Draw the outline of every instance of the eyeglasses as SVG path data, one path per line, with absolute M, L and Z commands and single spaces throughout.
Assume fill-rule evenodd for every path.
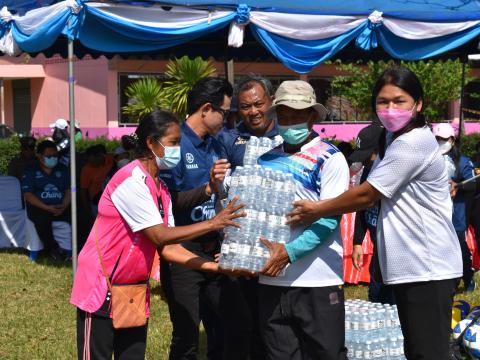
M 212 108 L 216 111 L 222 114 L 223 119 L 226 119 L 230 113 L 230 110 L 226 110 L 219 107 L 216 107 L 212 105 Z

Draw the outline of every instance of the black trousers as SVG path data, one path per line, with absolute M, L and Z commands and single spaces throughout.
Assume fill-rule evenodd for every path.
M 265 346 L 261 336 L 259 320 L 258 289 L 259 285 L 257 277 L 249 279 L 241 278 L 240 277 L 239 282 L 244 299 L 241 301 L 245 301 L 247 305 L 249 314 L 252 322 L 252 326 L 250 336 L 250 353 L 249 360 L 263 360 L 266 356 Z
M 143 360 L 145 357 L 147 333 L 147 325 L 139 327 L 124 329 L 113 329 L 112 319 L 94 315 L 77 309 L 77 347 L 79 360 L 111 360 L 113 353 L 115 360 Z
M 463 230 L 462 232 L 456 231 L 457 235 L 460 245 L 462 253 L 463 269 L 463 275 L 462 279 L 466 288 L 470 283 L 473 278 L 474 272 L 472 266 L 472 255 L 468 247 L 466 239 L 466 234 Z
M 343 286 L 320 287 L 316 288 L 282 287 L 263 285 L 259 285 L 259 304 L 260 326 L 266 349 L 267 359 L 276 360 L 347 360 L 347 350 L 344 344 L 345 340 L 345 331 L 344 327 L 345 315 Z
M 402 331 L 404 336 L 404 343 L 405 355 L 408 360 L 445 360 L 449 359 L 449 344 L 451 325 L 451 313 L 457 278 L 456 279 L 422 282 L 391 285 L 394 289 Z
M 64 213 L 59 216 L 53 216 L 51 213 L 29 204 L 27 204 L 27 213 L 28 217 L 34 224 L 37 232 L 44 246 L 45 253 L 50 251 L 59 249 L 59 244 L 55 241 L 52 228 L 52 221 L 65 221 L 70 223 L 70 213 L 68 209 L 64 211 Z
M 179 265 L 162 262 L 161 282 L 164 288 L 169 308 L 170 316 L 173 328 L 172 335 L 172 342 L 170 348 L 170 359 L 197 359 L 199 338 L 199 325 L 201 318 L 201 306 L 207 307 L 208 311 L 203 311 L 202 316 L 212 312 L 216 315 L 214 321 L 221 320 L 221 328 L 223 328 L 223 359 L 247 359 L 249 351 L 248 343 L 251 326 L 251 320 L 246 309 L 237 280 L 223 275 L 188 269 Z M 198 254 L 207 258 L 209 254 Z M 208 326 L 208 321 L 203 325 Z

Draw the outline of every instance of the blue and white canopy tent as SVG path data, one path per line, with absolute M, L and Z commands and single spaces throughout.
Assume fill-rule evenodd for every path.
M 241 50 L 245 36 L 245 29 L 249 29 L 258 43 L 264 47 L 279 61 L 289 68 L 299 73 L 306 73 L 352 44 L 364 51 L 381 48 L 394 59 L 416 60 L 434 57 L 466 44 L 477 43 L 480 33 L 480 2 L 475 0 L 363 0 L 324 0 L 320 2 L 307 0 L 250 0 L 238 1 L 224 0 L 216 1 L 188 0 L 145 1 L 31 0 L 0 0 L 0 51 L 8 55 L 15 55 L 22 52 L 35 53 L 46 51 L 58 45 L 58 40 L 65 36 L 68 40 L 70 97 L 70 121 L 74 119 L 73 83 L 73 70 L 74 40 L 93 52 L 104 54 L 116 54 L 157 52 L 191 42 L 202 37 L 214 36 L 222 29 L 228 30 L 228 46 Z M 75 151 L 72 131 L 71 151 L 72 169 L 72 191 L 75 192 Z M 75 196 L 72 196 L 72 214 L 76 213 Z M 76 234 L 76 223 L 73 215 L 72 230 Z M 76 239 L 74 234 L 73 249 L 76 254 Z M 75 271 L 76 261 L 75 254 L 73 264 Z
M 38 7 L 38 3 L 45 4 L 49 0 L 7 0 L 13 7 L 4 7 L 0 13 L 0 51 L 12 55 L 20 51 L 36 53 L 51 47 L 61 35 L 77 40 L 85 47 L 103 53 L 137 53 L 157 51 L 183 44 L 225 28 L 229 28 L 228 46 L 240 48 L 243 43 L 245 29 L 249 28 L 258 42 L 271 52 L 279 61 L 296 72 L 306 73 L 316 66 L 329 59 L 353 41 L 358 49 L 368 50 L 380 47 L 395 59 L 415 60 L 433 57 L 467 43 L 480 36 L 480 5 L 479 1 L 457 0 L 429 0 L 421 1 L 398 0 L 368 1 L 348 0 L 340 2 L 333 0 L 318 2 L 303 0 L 295 1 L 253 0 L 241 2 L 229 1 L 182 1 L 178 0 L 162 1 L 104 1 L 98 2 L 79 0 L 61 1 L 49 6 Z M 12 15 L 10 9 L 25 11 L 36 4 L 36 8 L 22 15 Z

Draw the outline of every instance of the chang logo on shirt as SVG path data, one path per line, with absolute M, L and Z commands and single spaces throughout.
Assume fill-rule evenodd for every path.
M 214 203 L 211 199 L 205 203 L 196 207 L 193 208 L 191 212 L 191 217 L 192 221 L 197 222 L 208 220 L 212 218 L 216 215 L 215 210 Z
M 46 184 L 43 191 L 40 196 L 41 196 L 42 199 L 60 199 L 60 201 L 63 197 L 63 195 L 55 185 L 51 184 Z
M 187 163 L 186 166 L 187 169 L 198 169 L 198 164 L 194 163 L 195 159 L 193 154 L 191 153 L 186 153 L 185 155 L 185 159 Z

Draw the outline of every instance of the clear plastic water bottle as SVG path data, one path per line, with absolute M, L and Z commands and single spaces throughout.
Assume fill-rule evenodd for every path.
M 251 165 L 256 163 L 257 156 L 258 152 L 259 140 L 256 136 L 251 136 L 246 145 L 244 157 L 243 161 L 244 165 L 248 164 Z
M 267 137 L 261 137 L 259 140 L 258 153 L 257 157 L 258 157 L 269 151 L 272 147 L 272 140 Z
M 288 172 L 285 176 L 284 188 L 283 189 L 284 194 L 285 208 L 286 212 L 289 212 L 294 209 L 292 204 L 295 200 L 296 190 L 296 183 L 295 183 L 293 174 L 289 173 Z
M 372 342 L 371 340 L 367 340 L 365 343 L 365 345 L 363 351 L 363 359 L 368 360 L 373 359 L 373 351 Z
M 259 272 L 262 269 L 269 257 L 269 253 L 268 249 L 264 246 L 259 237 L 257 237 L 254 242 L 253 247 L 252 245 L 251 255 L 252 265 L 250 270 L 255 272 Z
M 363 360 L 364 358 L 364 343 L 357 339 L 354 343 L 354 354 L 353 359 L 358 360 Z
M 381 358 L 382 351 L 380 346 L 380 342 L 378 338 L 375 338 L 372 342 L 372 359 L 377 359 L 377 360 Z
M 273 173 L 272 169 L 268 168 L 267 167 L 264 171 L 262 178 L 262 189 L 270 195 L 273 193 Z
M 228 237 L 226 237 L 223 241 L 221 247 L 220 253 L 219 266 L 224 269 L 231 269 L 233 268 L 233 264 L 231 260 L 232 260 L 230 256 L 230 241 Z
M 237 255 L 235 260 L 234 267 L 236 269 L 249 270 L 251 266 L 252 239 L 253 233 L 252 227 L 244 227 L 241 235 L 238 240 L 237 245 Z

